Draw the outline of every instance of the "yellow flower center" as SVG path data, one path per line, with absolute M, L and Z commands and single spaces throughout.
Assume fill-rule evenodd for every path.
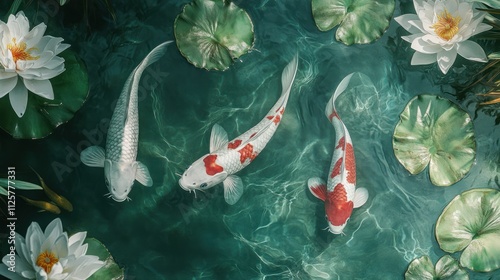
M 48 275 L 50 273 L 53 266 L 59 261 L 57 257 L 56 257 L 54 253 L 47 251 L 41 252 L 37 259 L 36 264 L 38 266 L 45 270 L 45 271 Z
M 19 44 L 16 43 L 16 38 L 13 38 L 11 43 L 8 44 L 7 47 L 11 52 L 14 60 L 14 63 L 17 63 L 18 60 L 35 60 L 39 59 L 39 56 L 32 56 L 31 53 L 34 50 L 36 50 L 36 48 L 31 48 L 27 49 L 27 46 L 25 42 L 22 42 Z
M 446 9 L 438 16 L 438 21 L 431 26 L 435 31 L 436 35 L 445 40 L 449 41 L 457 34 L 459 30 L 458 26 L 461 20 L 460 16 L 453 17 Z

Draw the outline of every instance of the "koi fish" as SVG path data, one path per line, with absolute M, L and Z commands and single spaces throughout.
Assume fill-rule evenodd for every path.
M 227 133 L 222 127 L 217 124 L 213 126 L 211 133 L 210 146 L 210 153 L 195 161 L 184 173 L 179 180 L 179 184 L 181 188 L 189 192 L 199 190 L 203 191 L 223 182 L 225 201 L 231 205 L 235 204 L 240 198 L 243 192 L 243 184 L 241 179 L 234 174 L 250 164 L 264 148 L 273 136 L 282 119 L 298 66 L 298 58 L 296 55 L 291 62 L 284 69 L 282 75 L 282 93 L 276 104 L 272 107 L 267 115 L 255 126 L 230 142 L 229 143 Z
M 140 78 L 144 70 L 150 65 L 158 60 L 165 52 L 167 46 L 173 41 L 169 41 L 161 44 L 152 50 L 134 70 L 128 78 L 121 93 L 111 119 L 106 142 L 106 150 L 98 146 L 92 146 L 82 151 L 80 156 L 82 162 L 88 166 L 95 167 L 104 167 L 105 181 L 107 187 L 109 191 L 109 196 L 117 202 L 121 202 L 127 199 L 135 180 L 145 186 L 152 186 L 153 182 L 148 169 L 143 163 L 136 161 L 138 148 L 139 126 L 138 101 L 138 91 Z
M 50 189 L 46 184 L 42 177 L 32 168 L 31 168 L 33 171 L 37 176 L 44 191 L 48 198 L 52 201 L 58 206 L 70 212 L 74 211 L 73 210 L 73 207 L 71 203 L 64 197 L 60 195 L 59 195 Z
M 328 228 L 331 233 L 336 234 L 341 234 L 354 209 L 360 207 L 367 201 L 369 195 L 367 189 L 363 188 L 356 189 L 356 168 L 354 152 L 351 138 L 347 129 L 337 113 L 335 106 L 335 101 L 338 96 L 345 91 L 353 74 L 350 74 L 342 80 L 327 105 L 325 112 L 327 117 L 333 125 L 336 135 L 335 146 L 330 169 L 331 170 L 326 184 L 322 179 L 316 177 L 308 179 L 308 186 L 311 193 L 325 203 L 326 218 L 328 222 Z
M 44 201 L 38 201 L 29 199 L 23 196 L 19 195 L 25 202 L 31 205 L 41 209 L 44 211 L 50 212 L 56 214 L 60 214 L 61 212 L 60 208 L 57 206 L 51 203 Z

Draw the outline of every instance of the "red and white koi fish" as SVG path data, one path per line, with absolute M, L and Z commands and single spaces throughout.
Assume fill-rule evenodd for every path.
M 341 234 L 352 213 L 353 208 L 361 207 L 368 200 L 368 191 L 364 188 L 360 188 L 356 189 L 356 170 L 355 157 L 351 138 L 347 129 L 337 113 L 334 102 L 338 96 L 345 91 L 353 74 L 350 74 L 343 79 L 339 85 L 328 103 L 325 111 L 326 115 L 334 127 L 336 136 L 335 145 L 329 176 L 326 184 L 322 179 L 316 177 L 308 179 L 308 187 L 313 195 L 325 202 L 325 209 L 328 226 L 329 231 L 334 234 Z
M 285 68 L 282 75 L 282 95 L 266 116 L 256 125 L 252 128 L 230 142 L 228 140 L 228 136 L 225 130 L 220 126 L 216 124 L 212 129 L 210 143 L 210 153 L 203 156 L 192 164 L 184 173 L 179 180 L 179 185 L 186 191 L 206 190 L 220 183 L 223 183 L 225 201 L 231 205 L 235 204 L 240 198 L 243 192 L 243 184 L 241 179 L 234 174 L 250 164 L 264 148 L 273 136 L 282 119 L 298 66 L 298 57 L 296 56 Z

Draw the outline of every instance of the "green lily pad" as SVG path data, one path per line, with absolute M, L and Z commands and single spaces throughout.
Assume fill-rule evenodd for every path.
M 252 48 L 254 40 L 253 24 L 248 14 L 243 10 L 231 2 L 226 0 L 197 0 L 184 6 L 183 12 L 176 19 L 174 25 L 174 31 L 178 48 L 181 53 L 189 62 L 197 67 L 212 70 L 227 70 L 234 60 L 245 54 Z
M 450 101 L 437 96 L 429 95 L 419 95 L 410 101 L 400 116 L 400 120 L 395 129 L 393 137 L 393 148 L 398 161 L 413 175 L 420 173 L 429 165 L 430 180 L 433 184 L 439 186 L 449 186 L 463 178 L 469 171 L 475 161 L 476 146 L 473 125 L 470 117 L 466 112 Z
M 435 268 L 428 256 L 424 256 L 413 260 L 410 264 L 405 274 L 405 280 L 430 280 L 439 279 L 446 280 L 444 279 L 461 280 L 468 280 L 469 278 L 467 272 L 462 268 L 460 266 L 456 260 L 449 255 L 445 255 L 438 261 Z
M 312 0 L 312 11 L 313 17 L 318 28 L 322 31 L 327 31 L 339 25 L 336 34 L 336 39 L 347 45 L 356 44 L 365 44 L 370 43 L 380 38 L 388 27 L 395 7 L 395 0 L 380 0 L 376 1 L 370 0 Z
M 104 261 L 105 265 L 89 277 L 88 280 L 97 280 L 104 279 L 115 280 L 119 280 L 124 279 L 124 270 L 117 265 L 114 260 L 110 253 L 107 249 L 101 242 L 94 238 L 87 238 L 85 241 L 88 245 L 87 255 L 93 255 L 98 256 L 100 260 Z
M 465 192 L 455 197 L 446 207 L 438 219 L 436 225 L 436 237 L 441 249 L 447 252 L 452 253 L 464 250 L 461 255 L 460 260 L 461 265 L 475 271 L 483 272 L 487 272 L 500 268 L 500 192 L 493 189 L 474 189 Z
M 65 59 L 65 66 L 66 70 L 58 76 L 50 80 L 54 91 L 54 100 L 49 100 L 38 96 L 30 92 L 26 111 L 22 118 L 18 118 L 11 106 L 9 99 L 7 95 L 0 99 L 0 111 L 2 115 L 0 118 L 0 127 L 17 139 L 37 139 L 45 137 L 51 134 L 55 128 L 64 123 L 68 122 L 81 107 L 86 100 L 89 92 L 89 86 L 87 69 L 83 61 L 73 52 L 67 50 L 59 55 Z

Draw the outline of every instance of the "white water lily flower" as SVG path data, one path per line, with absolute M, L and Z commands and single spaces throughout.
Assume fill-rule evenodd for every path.
M 416 51 L 412 58 L 411 63 L 413 65 L 431 64 L 437 61 L 442 72 L 446 74 L 455 61 L 457 54 L 469 60 L 481 62 L 486 62 L 487 58 L 482 48 L 477 43 L 467 40 L 472 36 L 491 29 L 492 27 L 482 22 L 486 13 L 473 8 L 472 3 L 466 2 L 462 0 L 442 0 L 432 1 L 414 0 L 416 14 L 405 14 L 395 18 L 395 19 L 403 28 L 412 33 L 412 35 L 401 37 L 405 40 L 411 43 L 411 48 Z
M 45 280 L 80 279 L 86 279 L 102 267 L 105 263 L 99 260 L 97 256 L 85 255 L 87 250 L 87 244 L 83 244 L 86 236 L 86 232 L 80 232 L 75 234 L 68 238 L 67 232 L 63 232 L 61 221 L 58 217 L 50 223 L 43 233 L 37 222 L 32 222 L 27 231 L 25 238 L 16 233 L 15 240 L 15 246 L 16 252 L 14 262 L 9 264 L 12 259 L 9 254 L 3 257 L 0 267 L 0 275 L 12 280 L 21 279 L 41 279 Z M 10 271 L 13 263 L 15 265 L 15 273 Z
M 56 56 L 70 46 L 67 44 L 62 44 L 63 39 L 50 36 L 43 36 L 47 26 L 43 22 L 29 31 L 29 22 L 23 12 L 20 12 L 16 15 L 10 15 L 7 22 L 0 21 L 0 99 L 8 93 L 11 105 L 18 117 L 24 116 L 28 101 L 28 90 L 46 99 L 53 100 L 54 96 L 52 85 L 49 79 L 53 78 L 65 71 L 64 59 Z

